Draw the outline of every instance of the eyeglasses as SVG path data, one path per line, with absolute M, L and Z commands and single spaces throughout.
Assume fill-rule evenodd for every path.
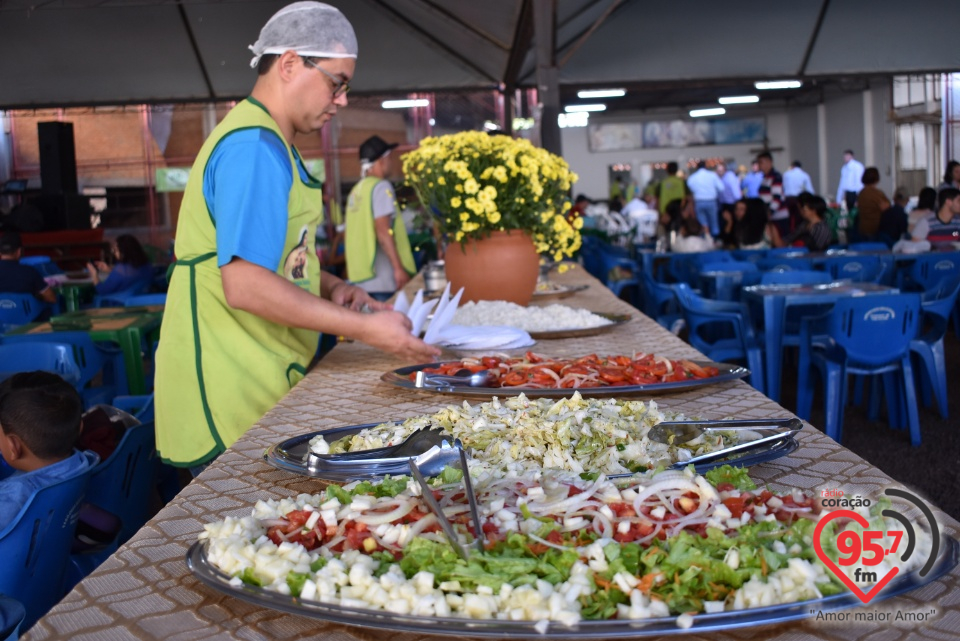
M 333 98 L 337 98 L 349 92 L 350 88 L 349 83 L 345 80 L 334 75 L 319 66 L 308 58 L 301 56 L 301 57 L 307 65 L 319 71 L 334 82 L 332 89 Z

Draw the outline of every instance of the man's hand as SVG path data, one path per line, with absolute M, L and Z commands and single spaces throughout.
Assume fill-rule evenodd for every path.
M 386 303 L 375 300 L 365 291 L 361 288 L 351 284 L 341 281 L 333 286 L 330 292 L 330 299 L 333 303 L 343 307 L 347 307 L 354 311 L 361 311 L 365 306 L 375 311 L 382 311 L 391 310 L 392 306 Z
M 394 267 L 394 276 L 397 290 L 402 289 L 406 284 L 410 282 L 411 278 L 409 274 L 402 267 Z
M 394 311 L 381 311 L 366 317 L 369 326 L 359 340 L 374 347 L 393 354 L 408 362 L 419 363 L 435 361 L 442 351 L 438 348 L 425 343 L 420 339 L 411 334 L 412 325 L 410 321 L 404 314 Z

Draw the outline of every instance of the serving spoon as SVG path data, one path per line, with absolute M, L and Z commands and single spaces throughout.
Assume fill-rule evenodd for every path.
M 802 429 L 802 422 L 796 418 L 785 418 L 783 419 L 751 419 L 687 421 L 662 422 L 651 427 L 647 435 L 651 440 L 670 445 L 678 445 L 694 439 L 709 431 L 726 431 L 768 429 L 778 430 L 777 437 Z

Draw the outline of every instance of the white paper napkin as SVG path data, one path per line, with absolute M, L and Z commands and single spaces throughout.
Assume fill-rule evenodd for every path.
M 470 350 L 507 349 L 526 347 L 536 343 L 526 331 L 517 328 L 504 326 L 467 326 L 448 324 L 439 330 L 438 344 L 447 347 Z
M 393 310 L 403 313 L 409 317 L 410 303 L 405 294 L 406 292 L 400 291 L 397 296 L 393 305 Z
M 448 283 L 432 320 L 424 336 L 424 342 L 431 344 L 435 344 L 439 342 L 439 338 L 443 329 L 450 324 L 457 309 L 464 290 L 462 287 L 453 298 L 449 300 L 449 283 Z

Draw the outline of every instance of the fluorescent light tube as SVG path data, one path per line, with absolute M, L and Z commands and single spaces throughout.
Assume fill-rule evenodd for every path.
M 795 80 L 782 80 L 780 81 L 761 81 L 755 83 L 755 88 L 759 90 L 792 89 L 802 87 L 802 82 Z
M 742 104 L 756 103 L 759 102 L 759 96 L 753 95 L 746 95 L 742 96 L 735 96 L 721 97 L 717 100 L 721 105 Z
M 396 109 L 416 107 L 425 107 L 429 105 L 429 99 L 404 99 L 402 100 L 384 100 L 381 105 L 383 109 Z
M 569 105 L 565 107 L 565 111 L 569 113 L 578 112 L 597 112 L 606 110 L 606 104 L 584 104 L 582 105 Z
M 721 115 L 725 114 L 725 110 L 722 106 L 717 108 L 710 108 L 690 110 L 689 115 L 692 117 L 701 117 L 710 116 Z
M 602 89 L 600 90 L 587 90 L 579 91 L 577 95 L 582 99 L 612 98 L 625 96 L 626 92 L 624 89 Z

